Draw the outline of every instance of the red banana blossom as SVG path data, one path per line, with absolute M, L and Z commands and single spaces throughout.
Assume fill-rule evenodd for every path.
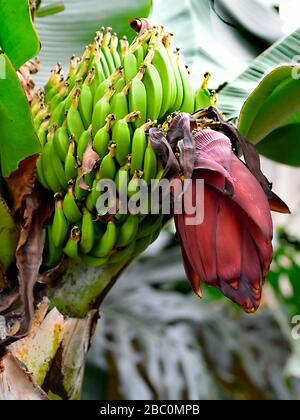
M 207 128 L 194 134 L 195 148 L 194 169 L 190 186 L 186 194 L 195 194 L 196 179 L 204 179 L 204 222 L 199 225 L 191 226 L 185 221 L 190 215 L 183 214 L 174 216 L 181 246 L 184 263 L 187 275 L 196 294 L 201 296 L 201 282 L 214 286 L 221 290 L 223 294 L 239 305 L 248 313 L 254 313 L 260 305 L 262 294 L 262 288 L 272 260 L 272 242 L 273 230 L 270 206 L 268 199 L 261 185 L 243 162 L 233 153 L 230 139 L 222 133 Z

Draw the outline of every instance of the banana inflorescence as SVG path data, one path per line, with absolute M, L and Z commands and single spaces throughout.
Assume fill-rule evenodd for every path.
M 66 80 L 59 64 L 54 68 L 44 89 L 39 90 L 32 102 L 32 111 L 35 127 L 43 149 L 37 164 L 38 180 L 43 187 L 55 194 L 55 209 L 53 219 L 45 234 L 45 266 L 50 268 L 58 264 L 63 255 L 95 267 L 127 261 L 145 250 L 157 237 L 164 223 L 163 215 L 121 215 L 118 209 L 123 198 L 117 199 L 116 214 L 106 218 L 97 205 L 102 193 L 97 187 L 101 179 L 115 180 L 117 192 L 127 185 L 129 198 L 139 190 L 138 183 L 142 178 L 149 186 L 152 179 L 160 179 L 165 171 L 149 142 L 148 131 L 155 124 L 163 123 L 170 114 L 180 111 L 190 113 L 215 103 L 215 96 L 207 90 L 208 73 L 198 92 L 193 89 L 188 69 L 183 63 L 180 51 L 172 49 L 172 37 L 162 26 L 156 26 L 138 35 L 130 46 L 126 36 L 121 39 L 108 27 L 97 33 L 94 42 L 85 49 L 82 58 L 72 57 Z

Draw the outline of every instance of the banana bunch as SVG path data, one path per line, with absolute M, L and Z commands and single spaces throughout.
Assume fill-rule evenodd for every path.
M 119 40 L 109 27 L 97 33 L 93 43 L 87 46 L 82 57 L 71 57 L 68 73 L 65 79 L 60 63 L 53 69 L 45 87 L 37 92 L 31 106 L 35 128 L 43 150 L 37 163 L 38 180 L 43 187 L 53 193 L 55 198 L 55 209 L 53 219 L 45 234 L 45 251 L 44 266 L 51 268 L 58 264 L 63 255 L 95 267 L 127 261 L 145 250 L 157 237 L 163 225 L 164 215 L 125 215 L 117 213 L 109 218 L 96 207 L 101 194 L 97 187 L 101 179 L 114 180 L 118 192 L 127 184 L 129 200 L 138 190 L 139 180 L 143 179 L 149 186 L 154 179 L 161 179 L 164 171 L 149 142 L 148 131 L 155 124 L 164 122 L 169 114 L 179 111 L 190 113 L 215 102 L 215 97 L 207 89 L 208 74 L 198 93 L 193 88 L 188 69 L 184 64 L 179 50 L 172 50 L 172 35 L 159 25 L 140 33 L 130 45 L 126 37 Z M 117 205 L 124 205 L 124 198 L 119 197 Z M 91 153 L 95 159 L 90 159 Z

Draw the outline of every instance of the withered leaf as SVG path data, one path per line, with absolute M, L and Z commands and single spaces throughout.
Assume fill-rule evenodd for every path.
M 47 203 L 38 192 L 34 192 L 26 198 L 26 204 L 21 223 L 21 230 L 20 237 L 16 253 L 17 266 L 19 270 L 18 280 L 19 278 L 20 295 L 23 306 L 23 314 L 21 326 L 18 337 L 26 335 L 29 330 L 34 311 L 34 305 L 33 288 L 39 277 L 39 271 L 42 263 L 43 249 L 43 244 L 42 229 L 44 224 L 51 216 L 53 210 L 52 203 Z
M 6 181 L 12 202 L 12 211 L 14 215 L 18 212 L 21 212 L 27 197 L 31 194 L 34 188 L 36 179 L 36 163 L 39 155 L 31 156 L 20 162 L 18 170 L 11 174 L 10 177 L 6 178 Z

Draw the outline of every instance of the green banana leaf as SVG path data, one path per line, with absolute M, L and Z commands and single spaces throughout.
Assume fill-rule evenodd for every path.
M 5 272 L 9 266 L 15 259 L 15 254 L 19 236 L 19 231 L 7 206 L 5 202 L 0 195 L 0 241 L 1 245 L 0 250 L 0 263 Z
M 29 105 L 14 68 L 8 57 L 4 53 L 0 53 L 0 130 L 1 134 L 0 139 L 0 152 L 1 168 L 3 177 L 9 177 L 13 172 L 17 170 L 21 161 L 40 152 L 40 145 L 33 126 L 31 116 Z
M 129 24 L 130 18 L 141 17 L 147 17 L 150 12 L 152 4 L 152 0 L 113 0 L 109 1 L 91 0 L 63 0 L 65 10 L 59 14 L 36 19 L 36 25 L 42 44 L 42 50 L 40 55 L 41 63 L 41 70 L 36 78 L 37 84 L 44 84 L 49 77 L 50 69 L 54 67 L 57 62 L 62 63 L 64 68 L 68 69 L 69 61 L 69 57 L 73 54 L 82 55 L 85 45 L 91 42 L 94 37 L 96 32 L 103 26 L 108 26 L 112 27 L 114 31 L 121 35 L 126 35 L 131 38 L 135 35 Z M 58 0 L 52 0 L 47 2 L 50 6 L 56 4 Z
M 258 57 L 248 66 L 246 70 L 241 73 L 234 81 L 226 85 L 219 93 L 219 105 L 221 109 L 225 114 L 228 119 L 236 119 L 239 117 L 240 111 L 247 98 L 255 89 L 264 76 L 279 66 L 294 63 L 295 58 L 299 58 L 300 38 L 300 28 L 292 34 L 282 39 L 276 43 Z
M 32 23 L 30 8 L 28 0 L 0 0 L 0 46 L 10 59 L 15 68 L 18 69 L 26 62 L 38 53 L 40 46 L 39 39 Z
M 239 119 L 239 128 L 246 138 L 256 145 L 261 154 L 277 162 L 298 167 L 300 166 L 299 142 L 300 106 L 300 80 L 298 72 L 299 68 L 294 64 L 289 65 L 286 63 L 293 63 L 299 51 L 300 43 L 300 29 L 272 47 L 255 60 L 252 64 L 237 80 L 223 89 L 220 94 L 220 107 L 229 119 Z

